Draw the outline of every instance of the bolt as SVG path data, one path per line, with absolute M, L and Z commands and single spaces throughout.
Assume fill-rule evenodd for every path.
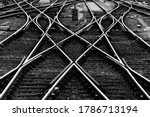
M 98 97 L 98 94 L 95 94 L 95 97 Z
M 142 98 L 145 96 L 141 95 L 139 96 Z
M 59 92 L 59 87 L 55 87 L 53 91 L 53 93 L 58 94 Z

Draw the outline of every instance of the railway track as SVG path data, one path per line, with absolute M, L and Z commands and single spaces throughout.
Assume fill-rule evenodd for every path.
M 125 30 L 124 29 L 118 22 L 108 33 L 110 41 L 116 51 L 121 58 L 124 58 L 130 67 L 142 75 L 143 75 L 149 79 L 149 65 L 147 60 L 148 60 L 150 55 L 149 50 L 146 46 L 142 46 L 144 45 L 132 35 L 132 34 Z
M 97 2 L 97 6 L 98 4 L 102 9 L 103 7 L 103 10 L 107 11 L 105 12 L 110 12 L 115 9 L 115 8 L 119 5 L 112 1 L 107 1 L 103 2 L 99 0 L 93 0 L 96 4 Z
M 10 10 L 17 8 L 17 6 L 14 2 L 13 4 L 10 4 L 6 6 L 1 6 L 0 9 L 1 10 L 0 13 Z
M 92 24 L 82 30 L 78 35 L 87 41 L 93 44 L 95 41 L 99 39 L 102 33 L 102 32 L 96 22 L 92 23 L 90 23 Z
M 30 3 L 27 2 L 25 3 L 26 4 L 25 9 L 24 6 L 22 6 L 22 4 L 19 4 L 19 6 L 24 10 L 24 12 L 26 12 L 32 19 L 35 18 L 40 12 L 37 10 L 35 8 L 31 7 Z M 31 9 L 31 10 L 28 10 L 28 9 Z M 32 8 L 32 9 L 31 8 Z M 34 11 L 34 12 L 33 12 Z
M 2 93 L 9 83 L 15 74 L 17 70 L 13 70 L 15 71 L 11 73 L 3 78 L 0 79 L 0 92 L 2 95 Z
M 20 8 L 18 7 L 13 9 L 12 9 L 1 13 L 0 16 L 1 18 L 5 17 L 9 17 L 13 16 L 20 15 L 24 14 Z M 30 7 L 30 9 L 28 5 L 29 4 L 27 4 L 23 2 L 22 1 L 21 7 L 25 9 L 26 12 L 27 10 L 27 13 L 30 13 L 34 11 L 36 12 L 36 10 Z
M 47 15 L 51 18 L 54 19 L 54 18 L 57 14 L 57 13 L 60 9 L 62 6 L 58 4 L 58 5 L 52 7 L 46 10 L 45 13 Z
M 109 15 L 105 15 L 102 19 L 101 22 L 100 22 L 105 32 L 106 31 L 109 29 L 109 28 L 114 22 L 113 18 Z
M 1 26 L 0 32 L 1 36 L 0 34 L 0 40 L 1 42 L 11 35 L 19 29 L 24 26 L 27 20 L 26 15 L 17 15 L 19 16 L 7 17 L 0 18 L 0 22 Z
M 131 72 L 132 76 L 133 75 L 137 82 L 141 83 L 140 84 L 148 94 L 150 94 L 150 90 L 149 85 L 150 81 L 144 77 L 140 75 L 129 67 L 125 60 L 123 59 L 124 62 L 126 66 Z
M 127 12 L 129 8 L 120 4 L 119 3 L 119 7 L 110 13 L 117 19 L 118 19 L 122 16 L 123 16 L 125 12 Z
M 51 93 L 48 97 L 47 100 L 53 100 L 51 99 L 56 100 L 82 100 L 80 99 L 89 100 L 95 100 L 102 99 L 100 100 L 104 99 L 103 97 L 98 94 L 98 93 L 92 86 L 78 70 L 74 67 L 64 76 L 64 78 L 60 81 L 62 82 L 59 82 Z
M 32 23 L 33 24 L 28 25 L 28 30 L 27 28 L 23 31 L 18 34 L 13 36 L 12 38 L 11 36 L 11 41 L 9 38 L 9 41 L 5 42 L 3 49 L 1 49 L 1 62 L 0 60 L 1 64 L 1 68 L 3 69 L 1 73 L 0 72 L 1 77 L 3 75 L 18 65 L 24 56 L 26 56 L 27 58 L 27 56 L 34 47 L 37 42 L 39 41 L 41 32 L 37 27 L 38 26 L 34 26 L 36 25 Z
M 49 21 L 47 17 L 43 15 L 39 15 L 41 16 L 37 19 L 38 24 L 41 26 L 42 30 L 46 31 L 49 25 Z
M 113 50 L 112 49 L 112 48 L 108 42 L 106 38 L 106 36 L 104 36 L 94 45 L 106 53 L 117 59 L 118 59 L 115 54 Z
M 17 0 L 17 6 L 22 9 L 23 13 L 16 17 L 25 19 L 25 14 L 29 21 L 28 21 L 24 29 L 12 36 L 2 45 L 1 53 L 0 66 L 1 64 L 3 69 L 0 75 L 1 76 L 0 82 L 1 85 L 0 90 L 0 99 L 23 100 L 38 100 L 42 99 L 57 100 L 100 100 L 108 99 L 117 100 L 125 99 L 123 100 L 148 100 L 150 94 L 149 83 L 149 59 L 150 57 L 149 48 L 142 43 L 125 28 L 124 23 L 119 19 L 123 18 L 131 6 L 128 4 L 121 5 L 120 2 L 118 8 L 116 3 L 108 3 L 113 6 L 108 7 L 107 4 L 89 0 L 85 1 L 78 1 L 76 6 L 79 14 L 74 18 L 78 18 L 78 21 L 73 20 L 73 13 L 72 11 L 74 7 L 73 1 L 57 0 L 56 3 L 47 5 L 40 6 L 36 5 L 34 1 L 29 1 L 19 4 L 20 1 Z M 7 20 L 13 16 L 6 17 L 7 13 L 2 16 Z M 20 27 L 15 27 L 12 23 L 12 29 L 16 30 Z M 94 5 L 98 11 L 94 10 L 90 5 Z M 1 16 L 0 19 L 4 22 Z M 12 15 L 11 11 L 9 15 Z M 17 18 L 14 22 L 16 22 Z
M 150 82 L 146 81 L 148 80 L 143 79 L 137 75 L 135 75 L 137 74 L 133 75 L 135 79 L 139 82 L 146 92 L 150 95 L 150 87 L 149 89 Z
M 56 23 L 53 23 L 49 30 L 48 29 L 48 33 L 53 41 L 56 43 L 63 41 L 65 39 L 70 37 L 71 35 L 69 32 L 60 25 Z
M 79 37 L 74 36 L 65 41 L 62 42 L 64 43 L 60 43 L 61 48 L 60 46 L 60 48 L 70 57 L 72 61 L 74 61 L 87 49 L 88 45 L 88 44 L 81 40 Z
M 94 0 L 86 0 L 86 2 L 85 3 L 89 10 L 93 13 L 93 17 L 95 17 L 97 19 L 101 18 L 102 16 L 106 14 L 105 10 L 104 10 L 95 2 L 92 1 Z
M 91 75 L 99 84 L 100 88 L 109 99 L 141 99 L 146 99 L 146 97 L 143 97 L 143 95 L 141 91 L 139 89 L 134 83 L 129 75 L 125 70 L 118 66 L 110 60 L 100 54 L 98 50 L 91 50 L 90 52 L 86 54 L 86 57 L 84 57 L 84 60 L 79 60 L 79 63 L 85 71 Z
M 4 99 L 23 99 L 21 100 L 28 99 L 42 99 L 46 92 L 51 86 L 50 84 L 53 79 L 66 67 L 69 62 L 70 61 L 64 60 L 65 58 L 59 50 L 56 49 L 58 48 L 54 48 L 45 53 L 40 57 L 33 61 L 29 64 L 25 65 L 20 72 L 16 77 L 17 80 L 15 81 L 10 90 L 9 89 L 7 94 L 6 92 L 6 95 Z
M 144 12 L 142 13 L 149 14 L 150 13 L 150 9 L 149 9 L 145 7 L 139 6 L 141 5 L 132 4 L 133 9 L 135 9 L 139 11 L 140 12 Z
M 124 19 L 124 22 L 127 27 L 129 27 L 129 29 L 130 29 L 136 34 L 140 37 L 146 42 L 149 44 L 150 44 L 149 33 L 150 19 L 149 21 L 150 16 L 149 15 L 145 15 L 136 11 L 133 10 L 131 11 L 127 14 L 126 15 Z
M 128 7 L 131 7 L 131 3 L 125 2 L 124 1 L 119 4 L 121 4 Z

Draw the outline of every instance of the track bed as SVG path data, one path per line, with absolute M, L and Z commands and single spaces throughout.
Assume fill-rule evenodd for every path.
M 107 58 L 100 54 L 98 50 L 91 50 L 90 52 L 86 54 L 86 58 L 82 60 L 82 58 L 79 62 L 82 67 L 99 83 L 99 87 L 108 98 L 113 100 L 118 99 L 123 99 L 127 100 L 128 99 L 132 100 L 139 99 L 147 99 L 147 98 L 143 96 L 143 94 L 135 84 L 132 80 L 128 73 L 122 68 L 118 65 L 113 62 Z
M 10 99 L 17 100 L 22 99 L 20 100 L 25 100 L 34 99 L 32 100 L 40 99 L 44 96 L 46 92 L 51 86 L 50 84 L 53 79 L 65 68 L 68 63 L 68 61 L 64 61 L 63 55 L 58 50 L 54 49 L 47 52 L 41 57 L 35 60 L 23 68 L 19 75 L 16 78 L 16 80 L 9 91 L 7 93 L 4 99 Z
M 123 27 L 119 24 L 116 25 L 116 26 L 112 28 L 108 34 L 110 38 L 110 40 L 114 48 L 120 57 L 125 59 L 128 64 L 131 68 L 149 79 L 150 79 L 150 73 L 149 75 L 150 67 L 150 62 L 149 64 L 150 56 L 149 49 L 146 47 L 139 41 L 129 33 L 123 29 Z

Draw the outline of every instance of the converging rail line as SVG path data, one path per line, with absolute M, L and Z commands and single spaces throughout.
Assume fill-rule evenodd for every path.
M 4 30 L 0 30 L 0 42 L 1 40 L 0 49 L 0 68 L 1 66 L 0 75 L 0 99 L 19 100 L 48 100 L 81 100 L 90 100 L 118 100 L 123 99 L 142 100 L 146 100 L 150 99 L 150 88 L 149 90 L 150 78 L 149 73 L 150 69 L 149 60 L 150 56 L 149 49 L 149 37 L 141 34 L 141 29 L 148 31 L 149 21 L 145 19 L 149 18 L 149 9 L 127 2 L 106 1 L 104 2 L 100 0 L 54 0 L 50 2 L 41 3 L 44 1 L 29 0 L 25 1 L 19 0 L 13 0 L 11 4 L 5 6 L 1 6 L 0 9 L 4 9 L 0 14 L 0 29 L 6 29 Z M 141 24 L 136 28 L 129 23 L 136 18 L 136 22 Z M 133 17 L 135 13 L 137 15 Z M 16 23 L 20 23 L 17 26 Z

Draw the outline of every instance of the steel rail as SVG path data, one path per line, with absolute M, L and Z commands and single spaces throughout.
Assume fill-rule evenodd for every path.
M 125 60 L 126 59 L 121 59 L 125 66 L 131 75 L 131 71 L 132 72 L 136 74 L 148 82 L 150 82 L 150 80 L 149 80 L 143 76 L 138 73 L 128 66 Z M 149 95 L 140 84 L 133 76 L 132 78 L 136 83 L 139 87 L 150 100 L 150 96 Z M 126 29 L 130 32 L 130 28 L 129 30 L 128 28 L 125 24 L 123 19 L 127 13 L 132 9 L 132 4 L 128 3 L 130 4 L 130 9 L 128 10 L 129 11 L 123 14 L 123 16 L 121 18 L 121 22 Z M 135 33 L 134 37 L 136 35 Z M 133 34 L 133 33 L 132 32 L 132 34 Z
M 74 64 L 71 59 L 69 60 L 71 60 L 69 66 L 64 69 L 62 73 L 60 75 L 59 74 L 57 79 L 57 76 L 55 80 L 56 82 L 53 81 L 52 84 L 54 84 L 49 90 L 43 98 L 43 99 L 47 98 L 46 95 L 47 97 L 52 90 L 52 87 L 53 89 L 55 84 L 56 86 L 60 79 L 62 78 L 66 75 L 67 71 L 69 71 L 74 65 L 82 74 L 83 76 L 84 74 L 85 79 L 86 77 L 88 81 L 92 84 L 93 84 L 92 86 L 93 86 L 99 91 L 100 95 L 101 93 L 106 100 L 108 98 L 106 97 L 105 96 L 99 89 L 96 88 L 98 87 L 94 84 L 92 83 L 94 82 L 90 80 L 92 79 L 89 79 L 87 75 L 81 70 L 81 67 L 80 69 L 77 62 L 77 60 Z M 46 50 L 38 54 L 31 58 L 23 64 L 24 65 L 20 67 L 20 69 L 24 67 L 25 65 L 30 64 L 30 62 L 34 61 L 35 59 L 40 57 L 51 49 L 51 47 L 47 49 Z M 52 48 L 55 47 L 60 50 L 63 55 L 65 55 L 65 57 L 67 57 L 69 56 L 65 54 L 58 45 L 62 42 L 65 42 L 63 41 L 69 39 L 67 38 L 61 41 L 61 42 L 57 44 L 54 42 L 53 41 L 54 46 L 53 44 Z M 52 23 L 48 26 L 47 30 L 43 35 L 43 37 L 46 36 L 52 41 L 52 40 L 47 33 L 48 29 L 52 26 Z M 110 58 L 120 65 L 118 62 L 118 61 L 115 60 L 115 59 L 108 55 L 109 60 Z M 95 48 L 102 52 L 104 52 L 98 49 L 100 48 L 97 48 L 94 46 L 93 46 L 94 44 L 90 47 L 95 47 Z M 73 33 L 71 36 L 75 35 L 78 36 L 76 33 Z M 59 12 L 55 18 L 57 19 L 59 14 Z M 85 41 L 85 39 L 80 37 L 81 36 L 79 36 L 81 39 Z M 55 21 L 56 20 L 52 20 L 53 24 Z M 99 26 L 98 22 L 96 20 L 96 22 L 98 25 Z M 41 41 L 40 39 L 39 43 L 40 45 L 40 41 Z M 104 54 L 106 55 L 105 51 Z M 121 65 L 123 68 L 124 66 Z M 59 25 L 59 22 L 58 23 Z M 100 27 L 101 29 L 101 26 Z M 19 72 L 18 73 L 19 75 Z
M 21 71 L 25 66 L 26 65 L 33 61 L 34 60 L 35 60 L 40 57 L 43 55 L 41 54 L 45 54 L 47 50 L 48 51 L 52 48 L 48 48 L 48 49 L 44 51 L 33 57 L 27 61 L 26 60 L 23 64 L 19 69 L 12 79 L 2 93 L 0 97 L 2 99 L 7 92 L 13 84 L 17 77 Z M 65 70 L 65 69 L 57 76 L 59 77 Z M 65 55 L 62 51 L 61 53 L 66 57 L 68 55 Z M 54 45 L 53 47 L 54 47 L 58 45 Z M 60 49 L 57 47 L 60 51 L 62 49 Z M 57 78 L 56 76 L 55 80 Z M 43 34 L 43 36 L 44 36 L 44 35 Z M 71 63 L 70 62 L 70 64 L 71 64 Z M 67 68 L 67 67 L 66 66 L 66 68 Z M 53 82 L 54 82 L 54 81 L 53 80 Z
M 124 26 L 133 36 L 139 40 L 141 41 L 139 42 L 141 42 L 149 48 L 150 48 L 150 44 L 149 44 L 145 41 L 139 36 L 126 26 L 126 25 L 124 21 L 124 19 L 127 14 L 125 14 L 121 19 Z
M 78 37 L 80 37 L 79 38 L 87 43 L 89 43 L 91 46 L 91 44 L 84 39 L 82 38 L 76 34 L 74 34 Z M 62 40 L 62 41 L 57 44 L 59 44 L 64 42 L 64 40 Z M 104 52 L 105 54 L 109 56 L 108 54 Z M 93 82 L 95 80 L 91 78 Z M 75 64 L 77 64 L 76 61 Z M 112 57 L 112 59 L 113 59 L 113 58 Z
M 27 58 L 25 56 L 21 61 L 19 65 L 7 73 L 3 75 L 0 79 L 3 79 L 4 78 L 15 71 L 17 71 L 17 73 L 15 75 L 19 72 L 16 70 L 19 70 L 26 61 Z M 2 97 L 10 87 L 15 79 L 15 77 L 13 77 L 9 83 L 5 88 L 1 94 L 0 93 L 1 96 L 0 97 Z M 26 15 L 28 19 L 26 23 L 27 26 L 29 24 L 27 24 L 29 21 L 29 16 L 25 13 L 27 12 L 24 12 L 24 11 L 19 5 L 16 1 L 15 3 L 19 6 L 18 7 L 22 9 L 22 10 L 25 14 Z M 9 40 L 8 39 L 8 38 L 4 40 L 3 43 Z M 21 28 L 21 30 L 22 30 L 22 29 Z M 16 34 L 16 33 L 15 32 L 15 34 Z M 34 57 L 34 59 L 35 59 L 35 58 Z
M 24 12 L 25 15 L 26 16 L 26 18 L 27 19 L 24 25 L 11 35 L 9 36 L 5 39 L 3 41 L 0 42 L 0 44 L 2 44 L 2 45 L 7 41 L 13 36 L 19 33 L 27 24 L 29 20 L 29 18 L 28 15 Z M 18 4 L 17 4 L 18 5 Z M 19 7 L 19 6 L 18 7 Z M 22 10 L 23 11 L 23 10 Z
M 146 42 L 140 37 L 127 27 L 125 23 L 124 24 L 124 19 L 126 15 L 126 13 L 122 18 L 122 20 L 123 24 L 130 33 L 136 38 L 140 40 L 140 42 L 144 43 L 144 45 L 147 45 L 145 46 L 150 47 L 150 45 Z M 124 58 L 123 60 L 128 69 L 133 73 L 137 75 L 141 78 L 150 83 L 150 80 L 145 77 L 134 70 L 129 66 L 125 60 Z
M 30 16 L 30 20 L 26 26 L 27 27 L 32 21 L 44 34 L 44 32 L 34 20 L 40 16 L 42 14 L 46 16 L 43 12 L 45 11 L 46 9 L 42 12 L 40 10 L 39 13 L 35 18 L 32 19 Z M 27 62 L 30 57 L 36 49 L 40 43 L 43 39 L 44 38 L 41 38 L 34 48 L 29 54 L 26 59 L 25 62 Z M 52 6 L 50 4 L 50 6 L 48 8 Z M 36 10 L 38 10 L 37 8 Z M 48 21 L 50 22 L 50 20 Z M 50 25 L 50 23 L 48 24 Z M 31 6 L 32 6 L 32 5 L 31 4 Z M 41 34 L 41 36 L 42 36 L 42 35 Z
M 134 82 L 140 89 L 149 100 L 150 98 L 150 97 L 147 93 L 142 87 L 135 79 L 129 71 L 129 70 L 125 68 L 126 67 L 121 65 L 121 67 L 123 67 L 128 73 Z M 122 17 L 129 12 L 132 7 L 132 6 L 128 9 L 129 10 L 125 12 Z M 121 63 L 125 65 L 117 53 L 116 54 L 121 62 Z M 110 42 L 107 37 L 106 35 L 105 35 L 108 42 L 109 44 Z M 117 23 L 117 22 L 116 21 L 116 23 Z M 120 23 L 120 22 L 119 21 L 119 23 Z M 95 47 L 95 46 L 94 45 L 94 47 Z M 113 49 L 113 46 L 112 47 Z M 115 51 L 115 50 L 114 49 L 114 51 Z M 113 58 L 113 60 L 114 60 L 114 59 Z
M 25 15 L 27 19 L 24 25 L 12 34 L 0 42 L 0 45 L 3 45 L 4 46 L 6 42 L 10 40 L 12 36 L 13 37 L 15 34 L 16 36 L 19 32 L 23 31 L 22 30 L 27 24 L 29 20 L 29 18 L 25 13 Z M 16 65 L 16 67 L 5 74 L 1 76 L 0 75 L 0 79 L 2 79 L 9 75 L 10 74 L 15 71 L 19 68 L 23 61 L 21 59 L 21 61 L 17 67 Z M 24 61 L 24 58 L 23 59 Z
M 74 67 L 82 74 L 91 85 L 92 86 L 97 90 L 97 93 L 98 91 L 100 95 L 101 94 L 101 95 L 105 100 L 109 100 L 106 95 L 102 92 L 100 91 L 102 90 L 99 90 L 95 84 L 85 75 L 75 63 L 73 63 L 64 73 L 54 84 L 48 91 L 44 97 L 43 96 L 42 100 L 46 100 L 50 94 L 53 90 L 59 83 L 70 70 Z
M 58 15 L 55 17 L 57 18 L 59 14 L 58 12 Z M 77 64 L 75 63 L 71 62 L 73 63 L 70 64 Z M 63 40 L 59 43 L 63 43 L 61 42 L 65 40 Z M 60 78 L 56 78 L 55 80 L 56 80 Z M 68 39 L 67 37 L 66 41 Z M 59 49 L 61 50 L 60 47 Z M 70 60 L 72 61 L 71 58 Z M 75 33 L 74 32 L 74 34 L 75 34 Z M 57 43 L 57 45 L 58 45 L 58 44 Z M 63 51 L 62 50 L 62 52 L 63 52 Z M 67 68 L 67 70 L 68 70 L 68 69 Z M 84 73 L 84 75 L 85 75 L 85 74 Z
M 103 36 L 105 36 L 106 38 L 106 40 L 109 46 L 113 53 L 116 58 L 117 56 L 117 58 L 120 62 L 121 64 L 122 62 L 118 55 L 113 47 L 110 42 L 105 34 L 105 33 L 102 27 L 102 24 L 98 25 L 100 24 L 97 22 L 96 22 L 102 32 Z M 98 41 L 93 45 L 95 46 Z M 107 14 L 110 14 L 107 12 L 106 10 Z M 95 18 L 94 18 L 95 20 L 97 19 Z M 111 12 L 110 11 L 110 13 L 111 13 Z
M 25 13 L 24 13 L 27 18 L 27 20 L 25 24 L 19 29 L 11 35 L 2 41 L 0 42 L 2 46 L 3 45 L 13 36 L 16 35 L 25 27 L 29 20 L 29 18 L 27 14 Z M 2 76 L 0 78 L 1 80 L 10 75 L 11 73 L 16 72 L 18 72 L 16 71 L 20 68 L 24 61 L 26 57 L 23 57 L 23 58 L 19 64 L 20 65 L 18 65 L 13 69 L 8 72 Z M 4 92 L 5 92 L 5 88 L 0 95 L 1 98 L 1 94 L 2 96 Z M 14 3 L 18 5 L 18 7 L 20 6 L 16 3 Z M 12 78 L 10 82 L 12 83 Z M 22 11 L 23 11 L 23 10 L 22 9 Z M 6 86 L 6 88 L 7 88 L 7 87 Z
M 32 58 L 28 61 L 24 63 L 22 61 L 22 65 L 21 65 L 16 73 L 8 84 L 0 95 L 0 99 L 3 99 L 4 97 L 11 88 L 13 85 L 15 81 L 16 81 L 20 74 L 23 68 L 24 68 L 28 65 L 29 65 L 33 62 L 41 57 L 46 54 L 50 52 L 48 51 L 50 51 L 57 46 L 54 45 L 53 46 L 42 52 L 43 53 L 38 54 Z M 67 70 L 70 65 L 71 67 L 71 61 L 70 64 L 69 64 L 64 68 L 65 69 L 58 74 L 54 79 L 54 80 L 49 83 L 49 84 L 53 84 L 55 82 L 53 81 L 57 79 L 57 77 L 59 77 Z M 70 60 L 68 59 L 67 59 L 68 61 Z

